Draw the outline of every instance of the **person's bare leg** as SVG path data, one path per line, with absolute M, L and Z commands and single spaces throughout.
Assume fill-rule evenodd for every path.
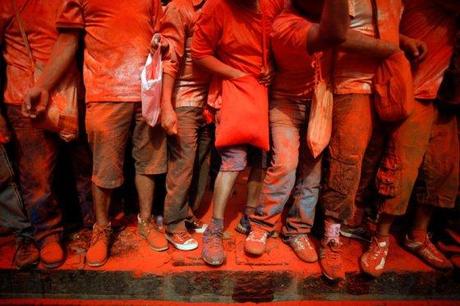
M 212 204 L 213 206 L 213 218 L 223 220 L 226 206 L 229 198 L 231 194 L 237 178 L 240 172 L 223 172 L 219 172 L 215 182 L 213 198 Z
M 101 227 L 106 227 L 110 223 L 109 214 L 109 209 L 112 196 L 112 189 L 108 189 L 97 186 L 93 182 L 92 187 L 93 198 L 94 204 L 94 208 L 96 220 L 97 225 Z
M 384 238 L 389 237 L 391 227 L 395 218 L 393 215 L 383 214 L 382 214 L 379 219 L 376 235 L 379 238 Z
M 253 213 L 259 204 L 259 199 L 261 191 L 263 187 L 263 183 L 265 175 L 265 170 L 263 169 L 253 167 L 250 171 L 247 184 L 247 194 L 246 213 Z
M 155 182 L 152 176 L 145 175 L 141 174 L 135 174 L 135 183 L 137 191 L 139 202 L 139 207 L 140 211 L 139 216 L 142 220 L 150 220 L 152 213 L 152 206 L 155 187 Z
M 428 205 L 420 205 L 416 207 L 415 217 L 415 221 L 412 229 L 409 233 L 409 238 L 412 240 L 422 241 L 419 239 L 425 239 L 427 231 L 428 231 L 429 222 L 430 222 L 433 210 L 433 207 Z

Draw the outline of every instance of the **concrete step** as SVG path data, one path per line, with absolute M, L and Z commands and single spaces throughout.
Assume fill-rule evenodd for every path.
M 56 270 L 46 270 L 41 267 L 28 271 L 17 271 L 11 265 L 11 259 L 14 253 L 14 237 L 0 238 L 0 298 L 35 298 L 99 300 L 137 300 L 191 302 L 252 302 L 289 301 L 398 300 L 447 300 L 460 302 L 460 279 L 458 271 L 443 273 L 432 270 L 417 258 L 403 250 L 393 237 L 387 263 L 387 272 L 380 279 L 370 279 L 360 273 L 358 259 L 365 247 L 364 243 L 344 238 L 344 261 L 347 277 L 343 283 L 331 284 L 322 277 L 318 263 L 308 264 L 300 261 L 288 246 L 279 239 L 269 238 L 267 253 L 259 258 L 252 258 L 245 255 L 243 250 L 244 236 L 235 232 L 233 228 L 238 218 L 233 219 L 225 234 L 225 246 L 227 253 L 226 264 L 218 268 L 208 267 L 200 258 L 201 248 L 190 252 L 177 251 L 171 246 L 167 252 L 154 253 L 138 235 L 133 221 L 116 236 L 111 258 L 104 267 L 97 269 L 87 267 L 83 261 L 90 235 L 88 230 L 73 236 L 67 245 L 68 256 L 64 265 Z M 202 235 L 194 234 L 200 243 Z

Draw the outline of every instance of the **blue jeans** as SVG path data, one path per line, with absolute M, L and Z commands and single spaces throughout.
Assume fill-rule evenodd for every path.
M 273 98 L 270 107 L 270 126 L 272 141 L 272 161 L 265 178 L 260 200 L 261 212 L 251 215 L 250 219 L 252 228 L 261 228 L 266 231 L 273 231 L 276 223 L 280 221 L 281 215 L 292 191 L 294 201 L 288 211 L 286 221 L 282 231 L 283 235 L 287 238 L 297 235 L 309 233 L 313 225 L 321 178 L 321 157 L 314 160 L 306 144 L 306 134 L 309 108 L 307 107 L 308 101 L 298 101 L 285 98 Z
M 26 214 L 23 201 L 17 185 L 15 181 L 13 169 L 7 155 L 7 153 L 3 145 L 0 145 L 0 225 L 13 229 L 17 236 L 25 236 L 31 238 L 33 236 L 31 223 L 29 221 Z

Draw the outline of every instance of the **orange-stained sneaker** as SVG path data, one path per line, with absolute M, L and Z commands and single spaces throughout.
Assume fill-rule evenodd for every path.
M 369 249 L 361 256 L 360 263 L 362 270 L 366 273 L 374 277 L 379 277 L 384 271 L 386 260 L 388 254 L 389 244 L 389 238 L 381 238 L 373 237 L 369 246 Z
M 146 240 L 152 250 L 159 252 L 164 251 L 168 249 L 168 242 L 166 239 L 164 231 L 159 229 L 155 223 L 151 218 L 148 220 L 142 220 L 138 215 L 138 232 L 140 236 Z
M 266 243 L 269 233 L 266 231 L 259 229 L 252 229 L 245 241 L 245 251 L 249 254 L 259 256 L 265 253 L 266 247 Z
M 43 264 L 47 269 L 51 269 L 56 268 L 63 264 L 65 257 L 63 248 L 57 240 L 47 241 L 45 240 L 40 250 L 40 259 Z
M 186 251 L 194 250 L 194 249 L 198 248 L 198 244 L 197 240 L 192 237 L 189 232 L 183 231 L 185 232 L 166 233 L 166 239 L 172 244 L 179 250 Z
M 345 279 L 345 273 L 343 269 L 342 254 L 342 245 L 339 240 L 339 238 L 335 238 L 328 241 L 324 240 L 321 242 L 320 253 L 320 265 L 324 276 L 332 281 L 336 281 L 340 280 Z
M 441 253 L 431 241 L 428 235 L 425 236 L 425 241 L 420 241 L 412 240 L 406 235 L 404 242 L 404 246 L 411 252 L 416 255 L 423 260 L 428 264 L 433 267 L 437 269 L 443 270 L 452 269 L 453 267 L 452 263 Z
M 318 256 L 316 251 L 312 244 L 311 243 L 307 235 L 308 234 L 300 234 L 302 235 L 297 235 L 286 240 L 286 241 L 300 259 L 306 262 L 311 263 L 315 262 L 318 260 Z
M 103 265 L 107 262 L 109 254 L 109 246 L 112 232 L 111 223 L 104 227 L 94 223 L 90 246 L 86 254 L 86 262 L 89 266 L 94 267 L 98 267 Z

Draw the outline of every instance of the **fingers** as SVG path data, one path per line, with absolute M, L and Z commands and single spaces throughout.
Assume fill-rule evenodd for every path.
M 49 93 L 46 91 L 42 91 L 40 95 L 40 100 L 36 108 L 35 112 L 36 116 L 39 116 L 45 112 L 48 106 L 49 100 Z

